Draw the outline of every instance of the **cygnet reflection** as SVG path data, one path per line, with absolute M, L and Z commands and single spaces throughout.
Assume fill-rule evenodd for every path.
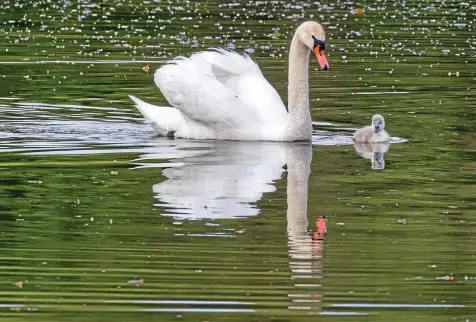
M 355 143 L 354 145 L 356 153 L 360 156 L 367 159 L 371 160 L 371 169 L 384 169 L 385 165 L 384 154 L 388 151 L 389 147 L 389 143 Z

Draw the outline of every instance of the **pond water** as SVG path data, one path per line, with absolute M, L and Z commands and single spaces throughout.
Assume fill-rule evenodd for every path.
M 182 321 L 403 321 L 474 321 L 476 317 L 476 234 L 476 157 L 476 87 L 476 6 L 471 2 L 443 1 L 341 1 L 307 2 L 301 1 L 195 2 L 130 0 L 1 1 L 0 8 L 0 222 L 0 317 L 13 321 L 146 321 L 153 320 Z M 326 30 L 329 71 L 321 72 L 314 60 L 310 68 L 312 117 L 315 122 L 313 143 L 219 142 L 164 139 L 157 137 L 126 96 L 130 93 L 153 104 L 167 104 L 153 82 L 152 72 L 172 57 L 212 47 L 223 47 L 248 52 L 285 101 L 286 97 L 287 53 L 292 33 L 300 22 L 313 19 L 322 23 Z M 376 147 L 352 144 L 352 132 L 367 123 L 375 112 L 383 115 L 393 143 Z

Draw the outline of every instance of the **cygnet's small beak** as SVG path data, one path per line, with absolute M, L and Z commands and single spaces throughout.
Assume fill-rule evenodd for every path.
M 374 133 L 378 133 L 379 131 L 379 127 L 380 126 L 376 125 L 374 127 Z
M 320 46 L 318 44 L 313 50 L 315 54 L 321 69 L 326 70 L 329 68 L 329 65 L 326 58 L 324 50 L 320 50 Z

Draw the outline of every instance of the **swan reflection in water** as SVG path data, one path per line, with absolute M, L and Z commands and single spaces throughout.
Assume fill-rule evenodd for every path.
M 263 193 L 272 192 L 276 190 L 274 183 L 279 179 L 284 171 L 283 167 L 286 163 L 286 155 L 288 151 L 280 144 L 263 144 L 235 142 L 214 142 L 201 147 L 198 154 L 179 159 L 183 166 L 164 169 L 163 175 L 169 179 L 153 186 L 154 195 L 160 202 L 157 206 L 163 207 L 166 215 L 172 216 L 176 219 L 222 219 L 255 216 L 260 212 L 255 203 L 262 198 Z
M 360 156 L 367 159 L 371 160 L 371 169 L 384 169 L 385 165 L 384 154 L 388 151 L 389 147 L 389 143 L 355 143 L 354 145 L 356 153 Z
M 325 231 L 325 218 L 319 218 L 314 227 L 310 227 L 315 233 L 309 231 L 307 214 L 308 182 L 312 157 L 312 147 L 310 143 L 238 142 L 209 141 L 205 142 L 182 141 L 176 140 L 169 144 L 176 144 L 176 155 L 169 149 L 166 155 L 145 155 L 133 162 L 140 167 L 152 166 L 146 159 L 166 158 L 174 159 L 162 173 L 168 179 L 153 186 L 154 195 L 160 201 L 157 205 L 164 209 L 163 215 L 172 217 L 177 220 L 218 219 L 229 219 L 259 215 L 260 210 L 255 204 L 262 198 L 263 194 L 276 191 L 275 182 L 281 178 L 287 167 L 287 229 L 290 273 L 296 289 L 288 295 L 291 302 L 289 309 L 320 310 L 320 286 L 315 280 L 322 278 L 322 251 L 324 246 L 323 235 Z

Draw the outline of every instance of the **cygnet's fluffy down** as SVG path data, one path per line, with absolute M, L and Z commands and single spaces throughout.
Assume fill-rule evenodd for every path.
M 356 142 L 369 143 L 388 142 L 390 141 L 390 137 L 384 129 L 385 123 L 383 116 L 377 114 L 372 117 L 372 125 L 360 129 L 356 131 L 354 135 L 354 139 Z

